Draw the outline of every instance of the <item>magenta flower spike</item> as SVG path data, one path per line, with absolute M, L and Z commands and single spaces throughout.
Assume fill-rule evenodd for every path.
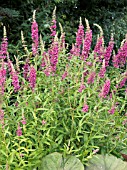
M 75 51 L 75 55 L 78 56 L 80 55 L 80 52 L 81 48 L 80 50 L 84 37 L 84 26 L 82 25 L 82 21 L 80 17 L 80 22 L 78 30 L 76 34 L 76 38 Z
M 105 84 L 103 85 L 102 90 L 99 96 L 103 98 L 106 98 L 110 90 L 110 80 L 106 80 Z
M 33 16 L 33 20 L 31 28 L 31 30 L 32 36 L 31 34 L 32 38 L 32 42 L 33 40 L 32 46 L 32 50 L 34 57 L 38 52 L 39 39 L 38 32 L 38 25 L 35 19 L 35 12 L 37 11 L 34 11 Z
M 100 78 L 104 78 L 104 76 L 106 72 L 105 59 L 103 61 L 102 67 L 99 72 L 99 76 Z
M 0 48 L 0 59 L 4 59 L 8 56 L 7 55 L 8 41 L 6 40 L 8 40 L 6 34 L 6 29 L 4 25 L 4 36 L 2 40 L 2 42 Z
M 23 77 L 27 80 L 28 80 L 28 76 L 30 68 L 29 61 L 29 59 L 27 59 L 26 62 L 23 67 Z
M 52 20 L 50 28 L 51 32 L 50 36 L 52 37 L 52 41 L 54 41 L 54 37 L 56 36 L 56 5 L 53 11 Z
M 108 111 L 110 114 L 114 114 L 115 112 L 115 106 L 111 106 L 113 107 Z
M 58 42 L 57 37 L 55 37 L 53 42 L 52 43 L 51 48 L 49 50 L 49 56 L 51 69 L 54 74 L 56 71 L 56 66 L 58 62 L 58 51 L 59 53 L 58 49 L 59 47 L 58 46 Z
M 93 84 L 94 82 L 95 76 L 96 78 L 96 73 L 95 72 L 91 72 L 87 80 L 88 85 L 89 84 Z
M 105 67 L 109 66 L 109 61 L 113 50 L 114 44 L 114 42 L 113 35 L 112 35 L 109 43 L 107 48 L 106 49 L 105 53 L 104 54 L 105 63 Z
M 85 61 L 88 57 L 90 51 L 92 40 L 92 31 L 89 26 L 88 20 L 86 19 L 85 18 L 87 29 L 85 33 L 85 37 L 83 43 L 83 47 L 81 56 L 82 60 L 84 60 Z
M 18 75 L 15 70 L 12 72 L 12 82 L 14 89 L 15 92 L 17 92 L 20 88 L 18 77 Z
M 8 59 L 8 67 L 12 80 L 12 84 L 14 88 L 14 91 L 17 92 L 20 88 L 18 76 L 18 74 L 15 70 L 13 64 L 9 58 Z
M 85 103 L 82 109 L 82 112 L 86 113 L 87 111 L 88 113 L 89 108 L 90 107 L 86 104 Z
M 33 91 L 34 91 L 36 83 L 36 71 L 34 67 L 32 65 L 30 68 L 29 79 L 29 83 L 32 90 Z
M 16 132 L 17 136 L 22 136 L 22 130 L 19 123 L 18 122 L 18 127 Z
M 0 88 L 3 96 L 4 92 L 5 85 L 6 77 L 6 69 L 4 67 L 4 63 L 3 61 L 2 66 L 0 70 Z
M 113 66 L 117 68 L 122 67 L 126 64 L 127 54 L 127 37 L 126 40 L 119 50 L 118 49 L 118 53 L 114 56 L 113 57 Z

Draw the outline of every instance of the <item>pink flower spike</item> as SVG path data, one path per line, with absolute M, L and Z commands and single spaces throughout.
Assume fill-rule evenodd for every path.
M 17 136 L 22 136 L 22 131 L 19 123 L 18 122 L 18 127 L 16 132 Z
M 93 72 L 91 73 L 90 74 L 87 80 L 88 85 L 89 84 L 93 84 L 94 82 L 94 81 L 96 74 L 97 73 Z
M 30 86 L 32 89 L 32 91 L 34 91 L 36 83 L 36 71 L 34 67 L 32 65 L 30 69 L 29 80 Z
M 105 84 L 103 85 L 102 90 L 100 94 L 100 97 L 105 98 L 106 98 L 110 90 L 110 80 L 106 80 Z
M 32 50 L 34 57 L 38 52 L 39 38 L 38 37 L 38 25 L 35 19 L 35 12 L 37 11 L 34 11 L 33 16 L 33 20 L 31 28 L 31 33 L 32 35 L 31 36 L 33 41 L 32 46 Z

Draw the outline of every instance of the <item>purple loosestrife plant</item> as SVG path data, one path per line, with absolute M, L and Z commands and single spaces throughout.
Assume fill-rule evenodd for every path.
M 55 22 L 53 22 L 52 33 L 52 40 L 46 50 L 40 37 L 40 43 L 38 46 L 38 51 L 36 57 L 32 57 L 32 50 L 25 49 L 23 52 L 21 48 L 18 51 L 19 68 L 21 68 L 25 56 L 27 60 L 23 69 L 19 69 L 18 75 L 15 62 L 11 61 L 7 54 L 8 64 L 8 69 L 6 74 L 4 95 L 0 97 L 0 109 L 5 112 L 0 111 L 0 141 L 2 141 L 0 144 L 0 167 L 8 169 L 38 169 L 39 163 L 41 164 L 41 158 L 52 152 L 58 151 L 66 155 L 76 155 L 82 162 L 85 166 L 91 156 L 96 153 L 98 148 L 100 153 L 120 153 L 121 149 L 125 149 L 127 147 L 126 132 L 127 123 L 124 122 L 126 113 L 126 102 L 127 96 L 125 92 L 127 88 L 125 83 L 126 73 L 122 75 L 123 69 L 108 66 L 112 47 L 112 44 L 109 43 L 108 47 L 103 52 L 104 46 L 103 41 L 98 45 L 99 51 L 97 55 L 98 59 L 102 58 L 104 63 L 96 62 L 94 51 L 90 48 L 90 44 L 92 41 L 92 30 L 90 33 L 90 28 L 86 30 L 85 38 L 84 40 L 83 25 L 78 29 L 76 40 L 77 46 L 72 44 L 72 50 L 68 55 L 68 47 L 64 43 L 64 37 L 58 38 L 57 39 Z M 14 88 L 11 86 L 12 78 L 13 77 L 15 89 L 19 88 L 18 76 L 22 84 L 18 93 L 14 93 Z M 4 60 L 5 65 L 0 67 L 0 78 L 6 73 L 2 69 L 6 69 L 6 65 Z M 82 52 L 79 57 L 75 57 L 77 52 L 81 53 L 84 47 L 85 54 L 84 52 L 85 61 L 81 58 Z M 80 47 L 80 51 L 76 51 L 76 47 Z M 3 86 L 3 78 L 0 82 Z M 18 124 L 17 128 L 15 125 L 16 121 Z M 102 34 L 100 36 L 102 39 Z
M 38 55 L 38 47 L 39 43 L 38 30 L 38 25 L 35 19 L 35 12 L 37 11 L 34 11 L 33 16 L 33 20 L 31 28 L 31 30 L 32 36 L 31 34 L 32 38 L 32 42 L 33 41 L 32 46 L 32 50 L 34 57 L 37 53 Z

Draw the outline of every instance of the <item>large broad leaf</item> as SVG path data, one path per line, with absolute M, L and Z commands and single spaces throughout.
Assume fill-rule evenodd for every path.
M 110 155 L 112 156 L 107 155 L 103 156 L 104 155 L 95 155 L 90 161 L 88 167 L 87 165 L 86 170 L 127 170 L 127 163 L 118 158 L 115 158 L 117 157 Z
M 83 165 L 80 161 L 79 159 L 74 156 L 69 156 L 66 158 L 63 157 L 62 154 L 56 152 L 51 154 L 50 154 L 43 158 L 42 160 L 41 167 L 40 165 L 39 170 L 84 170 L 84 166 Z

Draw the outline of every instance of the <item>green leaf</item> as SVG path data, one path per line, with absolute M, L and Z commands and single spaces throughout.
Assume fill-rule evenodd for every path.
M 87 165 L 86 170 L 127 170 L 127 163 L 116 157 L 111 155 L 110 156 L 108 155 L 102 156 L 104 155 L 97 155 L 93 156 L 93 157 L 88 164 L 88 167 Z
M 42 161 L 41 165 L 39 169 L 40 170 L 84 170 L 84 166 L 83 165 L 80 161 L 79 159 L 74 156 L 69 156 L 66 158 L 63 157 L 62 154 L 55 152 L 56 153 L 52 153 L 43 158 Z

